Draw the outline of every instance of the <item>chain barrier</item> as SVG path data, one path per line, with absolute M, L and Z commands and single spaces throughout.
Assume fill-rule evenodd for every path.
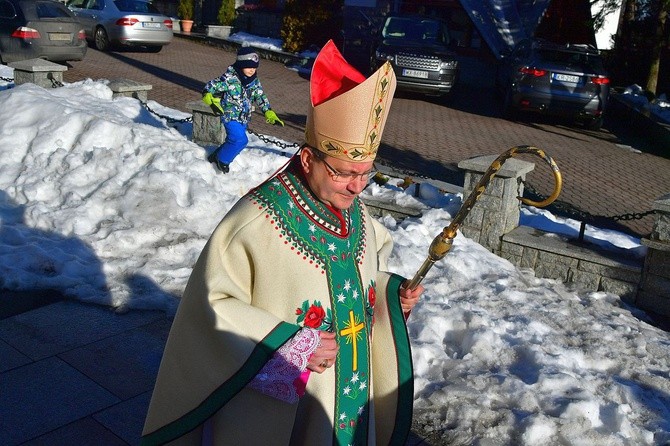
M 283 149 L 296 149 L 300 147 L 300 145 L 295 143 L 290 144 L 281 142 L 274 139 L 268 138 L 267 136 L 257 133 L 252 130 L 247 130 L 254 135 L 267 144 L 271 144 L 279 147 Z
M 8 78 L 1 76 L 0 75 L 0 80 L 6 82 L 14 82 L 14 78 Z
M 50 80 L 52 84 L 52 88 L 57 88 L 65 86 L 63 85 L 65 84 L 61 82 L 54 78 L 52 74 L 50 72 L 47 76 L 47 80 L 48 78 Z
M 172 124 L 179 123 L 192 122 L 192 116 L 180 119 L 175 118 L 168 116 L 159 114 L 159 113 L 149 107 L 148 103 L 140 100 L 141 105 L 154 115 L 160 118 L 165 119 L 168 123 Z
M 656 209 L 643 212 L 627 213 L 613 216 L 595 215 L 582 210 L 571 204 L 560 200 L 557 200 L 546 208 L 558 215 L 574 219 L 580 221 L 580 229 L 579 240 L 583 242 L 583 238 L 586 224 L 591 224 L 592 226 L 603 227 L 613 229 L 619 229 L 615 223 L 621 221 L 627 221 L 638 220 L 656 213 Z M 539 199 L 546 198 L 541 194 L 528 183 L 523 180 L 524 189 L 530 195 Z

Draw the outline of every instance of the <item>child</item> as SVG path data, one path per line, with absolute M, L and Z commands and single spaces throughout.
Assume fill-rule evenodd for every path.
M 228 173 L 230 164 L 234 159 L 248 143 L 246 131 L 251 115 L 253 101 L 263 111 L 267 123 L 285 125 L 271 108 L 269 101 L 256 74 L 260 59 L 258 54 L 251 47 L 243 47 L 238 50 L 236 61 L 219 77 L 208 82 L 203 89 L 203 102 L 209 105 L 216 114 L 221 115 L 221 120 L 226 132 L 226 138 L 223 144 L 207 157 L 208 161 L 214 164 L 218 170 L 224 173 Z

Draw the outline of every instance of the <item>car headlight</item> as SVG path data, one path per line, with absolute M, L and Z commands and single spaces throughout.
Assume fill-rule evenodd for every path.
M 394 57 L 390 54 L 384 51 L 376 50 L 375 53 L 375 57 L 378 59 L 383 60 L 387 60 L 391 61 L 393 58 Z
M 442 61 L 440 64 L 440 68 L 443 69 L 452 69 L 457 67 L 458 63 L 456 60 L 451 60 L 449 61 Z

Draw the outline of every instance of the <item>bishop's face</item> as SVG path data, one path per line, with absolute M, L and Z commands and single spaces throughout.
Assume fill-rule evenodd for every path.
M 358 163 L 346 161 L 323 154 L 309 147 L 305 147 L 301 151 L 300 156 L 302 168 L 310 188 L 319 200 L 333 207 L 341 210 L 349 208 L 355 199 L 364 189 L 368 183 L 370 173 L 373 167 L 373 161 Z

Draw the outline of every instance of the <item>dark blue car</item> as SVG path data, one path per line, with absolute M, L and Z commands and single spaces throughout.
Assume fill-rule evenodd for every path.
M 610 80 L 605 70 L 600 53 L 594 46 L 583 44 L 558 44 L 540 40 L 523 40 L 502 61 L 498 68 L 496 83 L 504 98 L 503 107 L 504 114 L 511 119 L 517 117 L 519 112 L 530 112 L 563 117 L 584 123 L 587 127 L 596 130 L 601 127 L 609 96 Z

